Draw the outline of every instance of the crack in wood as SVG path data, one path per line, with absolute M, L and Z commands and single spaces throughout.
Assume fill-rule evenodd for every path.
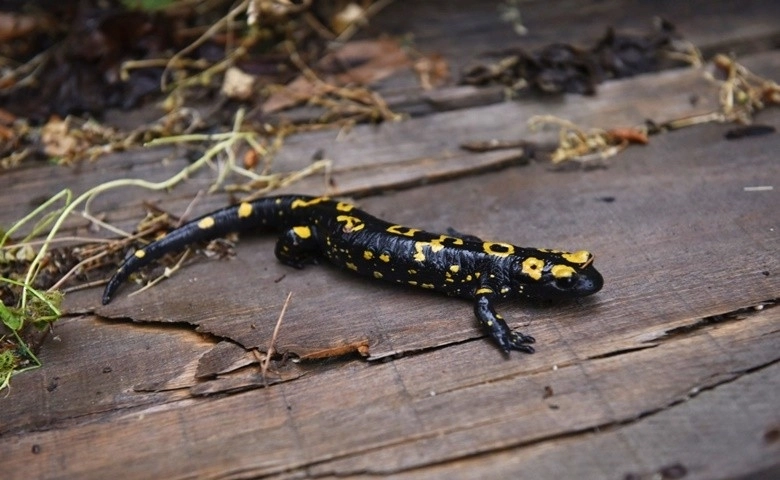
M 416 188 L 423 186 L 474 176 L 530 164 L 531 159 L 527 150 L 519 148 L 502 151 L 434 158 L 412 159 L 408 161 L 395 162 L 383 170 L 375 169 L 373 165 L 362 168 L 355 167 L 333 176 L 338 186 L 338 195 L 351 197 L 357 199 Z M 361 170 L 369 170 L 374 172 L 374 182 L 366 184 L 366 175 L 361 173 L 358 178 L 350 178 L 350 175 Z M 392 175 L 397 169 L 397 165 L 409 163 L 420 166 L 420 170 L 411 170 Z
M 653 344 L 649 344 L 633 347 L 624 348 L 611 351 L 587 357 L 585 360 L 596 360 L 609 358 L 633 353 L 645 350 L 651 348 L 655 348 L 659 344 L 655 343 Z
M 447 341 L 435 344 L 426 345 L 421 347 L 415 347 L 411 348 L 387 351 L 377 355 L 371 355 L 369 350 L 365 359 L 371 362 L 381 362 L 394 360 L 404 358 L 414 357 L 443 349 L 476 341 L 485 341 L 486 336 L 480 335 L 457 340 Z
M 773 298 L 751 306 L 743 307 L 727 312 L 701 318 L 688 325 L 685 325 L 668 330 L 658 337 L 646 341 L 643 343 L 655 343 L 661 341 L 666 341 L 674 338 L 685 337 L 699 330 L 708 328 L 714 325 L 731 322 L 744 320 L 764 310 L 777 306 L 780 302 L 780 298 Z

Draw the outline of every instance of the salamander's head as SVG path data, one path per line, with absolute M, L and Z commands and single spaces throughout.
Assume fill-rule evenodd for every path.
M 514 279 L 517 283 L 518 292 L 522 297 L 543 298 L 569 298 L 586 296 L 597 292 L 603 287 L 603 278 L 593 265 L 593 255 L 586 251 L 567 252 L 552 250 L 538 249 L 540 250 L 526 250 L 524 256 L 519 256 L 513 266 Z

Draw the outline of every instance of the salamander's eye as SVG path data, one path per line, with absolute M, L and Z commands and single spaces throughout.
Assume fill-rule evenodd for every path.
M 575 275 L 571 275 L 571 276 L 559 278 L 555 278 L 555 283 L 558 288 L 564 290 L 572 288 L 576 284 L 576 280 Z

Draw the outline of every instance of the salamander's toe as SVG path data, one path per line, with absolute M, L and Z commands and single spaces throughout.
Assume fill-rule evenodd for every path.
M 535 352 L 535 349 L 529 343 L 535 343 L 535 339 L 531 336 L 525 335 L 518 332 L 510 331 L 509 334 L 498 340 L 500 348 L 506 353 L 513 351 L 519 351 L 524 353 L 531 354 Z

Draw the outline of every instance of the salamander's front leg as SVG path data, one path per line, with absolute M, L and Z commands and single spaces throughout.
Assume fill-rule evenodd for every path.
M 507 353 L 514 349 L 526 353 L 534 353 L 534 348 L 527 344 L 536 342 L 533 337 L 518 332 L 512 331 L 500 315 L 496 313 L 492 305 L 492 300 L 496 297 L 491 289 L 483 287 L 479 289 L 476 296 L 475 313 L 481 325 L 490 335 L 502 350 Z
M 320 248 L 316 236 L 316 232 L 313 228 L 306 226 L 296 226 L 284 232 L 279 238 L 275 247 L 275 254 L 278 260 L 283 264 L 297 268 L 302 268 L 307 264 L 316 263 L 320 254 Z

